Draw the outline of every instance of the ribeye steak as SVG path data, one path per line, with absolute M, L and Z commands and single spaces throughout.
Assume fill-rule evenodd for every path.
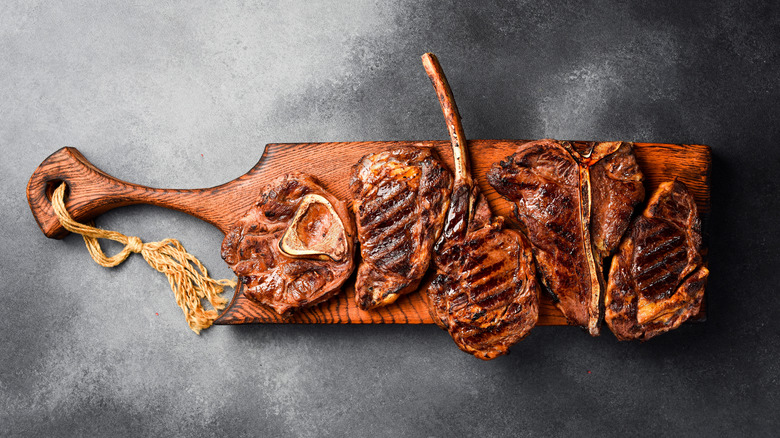
M 535 325 L 538 318 L 538 288 L 530 245 L 519 232 L 503 228 L 503 217 L 493 217 L 486 200 L 470 174 L 464 133 L 451 91 L 438 62 L 433 54 L 425 54 L 422 61 L 437 93 L 451 137 L 455 162 L 455 182 L 442 236 L 435 246 L 434 259 L 437 275 L 428 290 L 434 318 L 440 326 L 447 329 L 460 349 L 481 359 L 488 360 L 507 353 L 510 346 L 524 338 Z
M 255 301 L 273 308 L 277 313 L 287 316 L 296 308 L 317 304 L 336 294 L 353 270 L 355 227 L 345 204 L 321 187 L 313 177 L 299 172 L 279 177 L 265 187 L 256 203 L 228 233 L 223 241 L 221 255 L 243 282 L 246 296 Z
M 643 213 L 631 225 L 612 261 L 605 299 L 605 311 L 607 324 L 619 340 L 638 339 L 646 340 L 677 327 L 691 316 L 699 311 L 709 270 L 702 265 L 701 248 L 701 227 L 695 202 L 683 183 L 676 180 L 662 184 L 653 195 Z
M 501 194 L 514 203 L 514 211 L 522 230 L 533 245 L 533 251 L 543 286 L 569 322 L 585 327 L 593 337 L 599 334 L 602 316 L 603 258 L 613 252 L 629 223 L 634 207 L 644 199 L 643 177 L 629 143 L 620 142 L 582 143 L 562 142 L 548 139 L 530 142 L 520 146 L 515 153 L 492 167 L 487 175 L 489 183 Z
M 357 305 L 365 310 L 392 303 L 400 296 L 416 289 L 429 265 L 433 245 L 440 236 L 445 214 L 449 206 L 452 181 L 451 173 L 439 160 L 432 149 L 412 147 L 401 147 L 396 149 L 364 156 L 352 169 L 350 184 L 362 259 L 358 269 L 355 291 Z

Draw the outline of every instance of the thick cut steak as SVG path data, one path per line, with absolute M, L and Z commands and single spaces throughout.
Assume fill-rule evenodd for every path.
M 294 309 L 319 303 L 335 295 L 352 272 L 354 265 L 354 224 L 345 204 L 321 187 L 314 178 L 306 174 L 294 173 L 277 178 L 263 189 L 257 202 L 227 234 L 222 244 L 221 254 L 245 286 L 245 296 L 259 303 L 269 306 L 282 315 L 289 315 Z
M 528 334 L 538 321 L 538 288 L 530 245 L 519 232 L 503 228 L 503 217 L 493 217 L 485 198 L 470 175 L 464 133 L 453 97 L 440 66 L 434 55 L 426 54 L 423 58 L 423 64 L 437 92 L 451 137 L 456 172 L 452 198 L 441 238 L 435 246 L 434 261 L 437 274 L 428 291 L 433 316 L 437 323 L 448 331 L 460 349 L 481 359 L 488 360 L 507 353 L 509 348 Z
M 605 313 L 607 324 L 619 340 L 639 339 L 646 340 L 677 327 L 691 316 L 699 311 L 709 270 L 702 265 L 701 250 L 701 227 L 695 202 L 684 184 L 676 180 L 661 185 L 653 195 L 644 212 L 631 225 L 616 254 L 612 260 L 605 300 Z
M 603 259 L 614 251 L 627 227 L 634 209 L 644 198 L 643 177 L 629 143 L 619 142 L 587 143 L 572 143 L 546 139 L 527 143 L 519 147 L 515 153 L 492 167 L 487 175 L 489 183 L 502 195 L 514 203 L 514 211 L 523 232 L 533 246 L 533 251 L 543 286 L 569 322 L 584 327 L 594 336 L 599 334 L 602 315 Z
M 401 295 L 416 290 L 429 265 L 432 248 L 441 233 L 445 214 L 449 206 L 452 183 L 451 172 L 436 158 L 434 150 L 412 147 L 403 147 L 393 150 L 366 155 L 352 169 L 350 184 L 362 259 L 358 269 L 355 291 L 357 305 L 364 310 L 392 303 Z
M 427 291 L 437 324 L 448 330 L 456 343 L 462 350 L 482 359 L 491 359 L 507 353 L 509 347 L 525 337 L 538 321 L 538 288 L 530 245 L 518 231 L 503 228 L 503 217 L 493 217 L 486 200 L 476 186 L 459 185 L 456 181 L 452 203 L 445 227 L 445 232 L 437 246 L 434 259 L 437 275 Z M 473 202 L 476 206 L 469 219 L 469 206 Z

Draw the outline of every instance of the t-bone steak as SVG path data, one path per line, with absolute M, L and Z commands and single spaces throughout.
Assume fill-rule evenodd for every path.
M 614 251 L 627 227 L 634 209 L 644 199 L 643 176 L 638 166 L 630 142 L 576 143 L 546 139 L 526 143 L 520 146 L 514 154 L 493 165 L 487 175 L 490 185 L 514 204 L 514 211 L 523 232 L 531 243 L 542 285 L 569 322 L 584 327 L 595 337 L 600 333 L 603 301 L 603 259 Z

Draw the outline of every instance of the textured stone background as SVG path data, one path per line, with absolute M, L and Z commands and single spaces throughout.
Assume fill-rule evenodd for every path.
M 778 226 L 780 11 L 775 2 L 480 2 L 411 2 L 209 2 L 205 1 L 73 2 L 5 1 L 0 4 L 0 215 L 0 286 L 0 433 L 9 435 L 70 436 L 158 435 L 167 436 L 452 436 L 769 435 L 777 432 L 780 389 Z M 26 206 L 25 185 L 32 171 L 48 155 L 64 145 L 76 146 L 98 167 L 119 178 L 151 186 L 189 188 L 217 185 L 240 175 L 258 161 L 265 143 L 280 142 L 448 138 L 439 109 L 418 57 L 427 50 L 438 54 L 451 81 L 470 138 L 543 138 L 709 143 L 714 154 L 708 323 L 687 326 L 644 344 L 618 342 L 608 333 L 594 340 L 576 328 L 540 327 L 507 356 L 486 363 L 459 352 L 446 333 L 433 326 L 265 326 L 215 327 L 198 337 L 188 330 L 164 277 L 150 269 L 138 255 L 114 270 L 94 265 L 78 236 L 56 241 L 43 238 Z M 138 205 L 101 216 L 99 225 L 152 240 L 176 236 L 220 278 L 231 274 L 217 253 L 222 235 L 213 227 L 182 214 Z

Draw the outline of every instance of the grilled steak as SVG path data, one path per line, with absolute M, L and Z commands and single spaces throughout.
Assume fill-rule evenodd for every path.
M 448 206 L 453 177 L 437 158 L 434 150 L 411 147 L 402 147 L 397 149 L 364 156 L 353 168 L 350 183 L 362 258 L 358 271 L 355 289 L 357 306 L 365 310 L 392 303 L 400 296 L 416 289 L 429 265 L 433 245 L 439 237 Z
M 639 339 L 646 340 L 677 327 L 691 316 L 699 312 L 709 271 L 702 264 L 700 223 L 695 202 L 683 183 L 676 180 L 661 185 L 653 195 L 642 215 L 633 222 L 612 261 L 605 299 L 605 313 L 607 324 L 619 340 Z
M 598 143 L 574 143 L 551 140 L 540 140 L 521 145 L 516 152 L 491 168 L 487 175 L 489 183 L 501 194 L 514 203 L 514 211 L 523 232 L 533 246 L 533 251 L 543 286 L 569 322 L 584 327 L 595 337 L 600 333 L 603 280 L 602 259 L 614 251 L 629 223 L 634 207 L 644 199 L 643 179 L 629 143 L 618 142 Z
M 624 142 L 609 142 L 594 144 L 590 160 L 585 163 L 589 165 L 588 174 L 590 178 L 591 208 L 591 220 L 590 233 L 595 252 L 602 260 L 613 253 L 616 249 L 629 224 L 635 208 L 644 199 L 645 193 L 642 173 L 636 161 L 631 144 Z M 597 160 L 593 164 L 589 164 L 593 160 Z
M 479 358 L 488 360 L 507 353 L 510 346 L 524 338 L 535 325 L 538 318 L 538 288 L 530 246 L 519 232 L 503 228 L 503 217 L 493 217 L 486 200 L 470 175 L 464 133 L 453 97 L 440 66 L 432 53 L 423 56 L 423 64 L 437 92 L 450 133 L 455 161 L 455 182 L 442 236 L 435 246 L 434 259 L 437 274 L 428 291 L 433 316 L 439 325 L 447 329 L 460 349 Z
M 322 302 L 337 293 L 344 282 L 350 275 L 354 266 L 354 225 L 345 205 L 319 185 L 312 176 L 296 173 L 279 177 L 266 186 L 258 200 L 242 219 L 228 232 L 222 244 L 221 254 L 245 286 L 246 297 L 272 308 L 278 313 L 287 317 L 294 309 Z

